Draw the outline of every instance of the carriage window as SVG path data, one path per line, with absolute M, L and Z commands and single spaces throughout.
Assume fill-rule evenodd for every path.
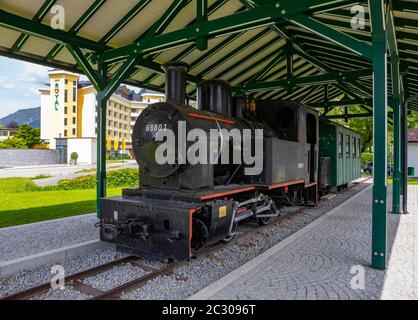
M 351 156 L 351 143 L 350 138 L 352 138 L 348 135 L 346 135 L 346 158 L 350 158 Z
M 339 158 L 343 158 L 343 135 L 344 134 L 340 133 L 338 135 L 338 148 Z
M 353 137 L 353 158 L 356 159 L 357 157 L 357 138 L 355 137 Z

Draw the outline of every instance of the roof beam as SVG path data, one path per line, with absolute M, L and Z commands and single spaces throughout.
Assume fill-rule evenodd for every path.
M 373 58 L 372 46 L 368 43 L 357 39 L 334 29 L 312 18 L 302 14 L 298 14 L 288 18 L 286 17 L 285 19 L 294 24 L 309 30 L 319 36 L 337 44 L 344 47 L 349 50 L 354 52 L 361 56 L 370 60 L 374 59 Z
M 73 25 L 68 31 L 71 34 L 75 35 L 100 8 L 105 2 L 107 0 L 96 0 Z M 52 60 L 61 50 L 61 49 L 65 46 L 60 44 L 56 44 L 47 55 L 46 59 L 48 60 Z
M 35 15 L 32 20 L 36 22 L 41 22 L 55 4 L 57 0 L 46 0 L 38 11 Z M 11 51 L 14 53 L 19 52 L 22 48 L 28 39 L 30 35 L 26 33 L 22 33 L 12 46 Z
M 323 118 L 328 119 L 343 119 L 360 118 L 368 118 L 373 116 L 373 113 L 371 112 L 367 112 L 369 113 L 352 114 L 334 115 L 329 115 L 323 116 Z
M 104 84 L 101 77 L 99 76 L 98 75 L 98 71 L 94 70 L 82 52 L 78 47 L 72 47 L 71 45 L 67 45 L 67 49 L 73 57 L 88 78 L 89 79 L 96 90 L 98 93 L 104 86 Z
M 235 87 L 234 90 L 238 92 L 245 91 L 243 92 L 266 90 L 277 88 L 288 87 L 290 83 L 290 85 L 296 86 L 300 86 L 318 84 L 335 83 L 356 80 L 363 77 L 368 77 L 372 75 L 372 69 L 368 68 L 370 69 L 365 69 L 349 71 L 341 72 L 332 72 L 322 75 L 308 76 L 289 79 L 283 79 L 274 81 L 257 83 L 247 84 L 240 86 Z
M 115 25 L 99 40 L 99 43 L 104 44 L 108 43 L 111 39 L 121 31 L 127 24 L 145 8 L 152 0 L 141 0 Z
M 358 99 L 345 99 L 337 101 L 328 101 L 327 106 L 329 107 L 348 106 L 357 106 L 363 104 L 370 104 L 372 103 L 372 99 L 368 98 L 360 98 Z M 324 104 L 320 103 L 322 104 L 311 104 L 311 107 L 318 108 L 324 108 Z
M 65 31 L 52 29 L 50 26 L 28 19 L 19 16 L 0 9 L 0 26 L 12 29 L 24 33 L 45 39 L 62 44 L 66 44 L 99 52 L 104 50 L 106 47 L 93 41 L 83 37 L 77 36 Z
M 161 51 L 165 49 L 192 43 L 195 43 L 198 38 L 205 37 L 212 38 L 231 33 L 240 32 L 265 25 L 272 24 L 285 17 L 293 15 L 310 10 L 313 7 L 320 7 L 329 4 L 329 1 L 323 0 L 311 0 L 309 2 L 296 2 L 292 0 L 284 0 L 279 3 L 270 3 L 242 12 L 237 13 L 224 17 L 201 23 L 197 23 L 179 30 L 164 34 L 152 37 L 146 37 L 141 41 L 119 48 L 103 52 L 98 55 L 99 62 L 114 62 L 128 58 L 130 56 L 137 56 L 149 53 Z
M 175 61 L 181 60 L 189 54 L 196 49 L 194 43 L 183 50 L 172 59 Z M 227 0 L 216 0 L 212 5 L 208 7 L 208 14 L 209 16 L 216 11 L 225 4 Z M 159 73 L 154 73 L 147 77 L 144 81 L 144 83 L 149 83 L 159 76 Z M 220 45 L 216 46 L 212 50 L 216 52 L 221 49 Z M 238 36 L 236 35 L 231 35 L 231 36 L 226 39 L 234 40 Z M 196 23 L 196 19 L 194 19 L 189 25 Z M 158 54 L 153 56 L 153 58 L 157 58 Z

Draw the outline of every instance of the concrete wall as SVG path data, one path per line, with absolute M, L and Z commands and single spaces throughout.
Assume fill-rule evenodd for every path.
M 0 149 L 0 166 L 8 167 L 17 166 L 43 165 L 54 164 L 59 164 L 59 150 L 35 149 Z
M 415 177 L 418 177 L 418 143 L 408 143 L 408 167 L 414 167 L 415 169 Z
M 68 150 L 67 154 L 68 158 L 67 161 L 70 162 L 70 157 L 72 152 L 77 152 L 78 156 L 79 156 L 77 162 L 83 164 L 95 164 L 97 161 L 97 138 L 69 138 L 68 141 Z

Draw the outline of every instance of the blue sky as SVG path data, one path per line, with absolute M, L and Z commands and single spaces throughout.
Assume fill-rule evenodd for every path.
M 40 105 L 40 98 L 38 90 L 43 84 L 48 83 L 48 68 L 8 58 L 0 57 L 0 118 L 1 118 L 20 109 L 27 108 L 36 107 Z

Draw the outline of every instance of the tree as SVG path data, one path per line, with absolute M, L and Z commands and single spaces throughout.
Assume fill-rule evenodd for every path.
M 36 144 L 40 144 L 41 140 L 40 139 L 40 129 L 33 128 L 26 124 L 22 124 L 19 131 L 16 132 L 15 136 L 0 143 L 0 148 L 16 149 L 23 148 L 33 148 Z
M 33 148 L 34 145 L 40 144 L 41 140 L 40 139 L 40 129 L 34 128 L 33 128 L 27 124 L 21 124 L 20 129 L 16 134 L 14 138 L 18 139 L 22 139 L 25 143 L 27 148 Z
M 8 129 L 18 129 L 19 127 L 18 123 L 14 121 L 12 121 L 10 122 L 6 125 L 7 130 Z

